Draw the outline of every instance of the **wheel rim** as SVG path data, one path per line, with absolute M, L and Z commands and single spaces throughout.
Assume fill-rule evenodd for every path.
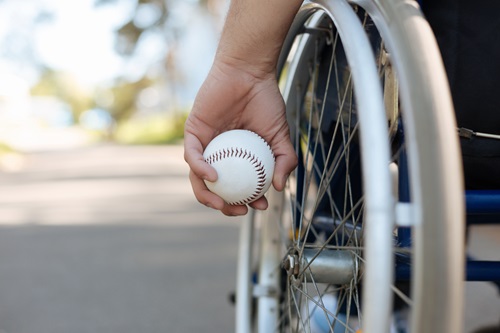
M 366 260 L 366 242 L 367 226 L 365 213 L 367 201 L 363 182 L 358 181 L 363 170 L 361 160 L 367 161 L 360 148 L 360 127 L 350 74 L 337 70 L 345 60 L 342 49 L 335 47 L 338 34 L 328 32 L 333 25 L 331 21 L 321 25 L 323 18 L 310 25 L 323 9 L 314 5 L 303 11 L 304 18 L 291 30 L 297 34 L 315 35 L 330 34 L 308 51 L 314 58 L 303 72 L 297 73 L 289 66 L 279 66 L 279 72 L 295 77 L 295 83 L 283 86 L 292 138 L 299 156 L 299 167 L 291 176 L 284 194 L 274 192 L 268 195 L 272 213 L 264 218 L 260 228 L 268 231 L 270 222 L 279 222 L 281 230 L 271 232 L 270 243 L 280 245 L 277 256 L 268 263 L 269 271 L 259 271 L 259 289 L 269 282 L 283 293 L 268 293 L 263 296 L 258 295 L 259 324 L 258 332 L 355 332 L 368 322 L 367 303 L 382 309 L 379 313 L 393 310 L 390 298 L 367 298 L 361 287 L 367 277 Z M 380 82 L 384 85 L 384 95 L 392 147 L 391 160 L 396 163 L 385 167 L 395 167 L 403 179 L 407 178 L 406 155 L 399 109 L 397 80 L 392 72 L 391 61 L 382 44 L 374 43 Z M 406 307 L 411 306 L 408 282 L 410 278 L 409 268 L 413 250 L 400 235 L 410 232 L 406 229 L 398 229 L 393 232 L 389 230 L 388 244 L 395 244 L 386 261 L 392 263 L 393 257 L 398 262 L 396 272 L 401 281 L 390 286 L 396 296 L 396 303 L 402 303 Z M 361 9 L 357 14 L 369 33 L 379 34 L 371 29 L 372 24 Z M 379 322 L 369 326 L 370 332 L 388 332 L 387 324 Z M 398 206 L 410 199 L 410 189 L 398 189 L 400 198 Z M 324 54 L 336 54 L 334 77 L 324 77 L 325 73 L 331 73 L 332 60 Z M 324 110 L 336 104 L 338 109 L 331 118 L 326 120 Z M 293 46 L 286 41 L 284 48 L 297 53 L 304 52 L 297 43 Z M 325 273 L 318 272 L 319 262 L 327 262 L 330 270 Z M 271 307 L 261 306 L 262 300 L 273 300 Z M 321 88 L 317 82 L 330 82 L 327 88 Z M 332 101 L 325 97 L 325 91 L 336 97 Z M 381 316 L 386 323 L 391 315 Z M 328 60 L 316 61 L 320 55 Z M 414 210 L 423 210 L 412 203 Z M 272 318 L 268 322 L 261 318 Z M 345 278 L 338 280 L 339 274 Z M 417 247 L 422 248 L 422 242 Z
M 296 79 L 284 89 L 292 92 L 295 100 L 285 97 L 292 137 L 299 159 L 299 166 L 291 176 L 287 187 L 283 221 L 289 221 L 285 228 L 290 236 L 286 241 L 283 273 L 286 277 L 286 294 L 283 301 L 281 331 L 303 332 L 328 331 L 356 332 L 361 326 L 362 315 L 361 306 L 361 287 L 359 282 L 363 275 L 364 224 L 365 200 L 363 191 L 360 140 L 360 127 L 357 103 L 353 89 L 353 80 L 339 34 L 333 29 L 332 33 L 326 32 L 334 26 L 327 15 L 314 14 L 309 22 L 314 21 L 313 26 L 306 25 L 307 37 L 302 37 L 292 49 L 298 48 L 314 60 L 301 60 L 309 63 L 303 73 L 294 73 Z M 328 33 L 316 39 L 312 35 Z M 390 307 L 390 299 L 386 299 L 385 307 Z

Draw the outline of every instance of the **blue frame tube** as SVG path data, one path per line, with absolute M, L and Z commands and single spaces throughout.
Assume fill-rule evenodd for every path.
M 466 264 L 466 273 L 465 280 L 470 282 L 474 281 L 491 282 L 500 282 L 500 261 L 486 261 L 468 260 Z M 396 264 L 395 275 L 396 281 L 409 281 L 411 278 L 411 258 L 406 256 L 404 257 L 398 257 L 396 260 Z
M 500 190 L 469 190 L 465 194 L 467 217 L 467 225 L 490 224 L 500 224 Z

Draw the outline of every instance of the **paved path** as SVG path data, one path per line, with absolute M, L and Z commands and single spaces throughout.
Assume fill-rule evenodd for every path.
M 194 199 L 187 178 L 188 170 L 183 160 L 181 146 L 135 147 L 102 146 L 65 151 L 28 155 L 23 159 L 11 157 L 6 165 L 11 172 L 0 171 L 0 333 L 221 333 L 234 331 L 234 311 L 227 301 L 227 295 L 234 289 L 238 227 L 239 219 L 226 218 L 198 204 Z M 500 300 L 497 290 L 484 283 L 467 283 L 466 332 L 483 325 L 499 322 Z M 491 259 L 500 259 L 500 228 L 480 227 L 471 232 L 471 246 L 473 253 Z
M 195 202 L 187 178 L 187 170 L 180 147 L 127 147 L 103 146 L 69 151 L 30 155 L 16 162 L 20 172 L 0 173 L 0 333 L 170 333 L 197 332 L 218 333 L 234 331 L 234 310 L 227 300 L 234 287 L 238 228 L 238 220 L 225 218 Z

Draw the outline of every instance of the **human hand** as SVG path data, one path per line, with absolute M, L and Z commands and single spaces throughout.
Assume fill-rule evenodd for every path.
M 190 179 L 194 193 L 198 201 L 207 206 L 221 211 L 226 215 L 234 216 L 247 214 L 248 209 L 245 205 L 239 206 L 231 206 L 226 203 L 218 196 L 207 189 L 204 180 L 213 181 L 217 180 L 217 172 L 203 158 L 203 150 L 214 137 L 223 132 L 234 129 L 247 129 L 257 133 L 267 141 L 271 147 L 276 159 L 273 181 L 274 188 L 279 191 L 283 190 L 288 176 L 297 164 L 297 158 L 289 138 L 289 132 L 286 120 L 284 103 L 276 81 L 274 72 L 258 72 L 241 66 L 231 59 L 230 61 L 224 60 L 216 60 L 211 70 L 197 95 L 193 108 L 185 124 L 185 137 L 184 141 L 185 159 L 190 168 Z M 262 197 L 249 205 L 254 208 L 262 210 L 267 208 L 268 204 L 266 198 Z

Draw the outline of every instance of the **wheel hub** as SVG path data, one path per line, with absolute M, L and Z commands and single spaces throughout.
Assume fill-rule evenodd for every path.
M 358 261 L 355 254 L 351 251 L 343 250 L 319 249 L 306 249 L 300 254 L 299 252 L 288 254 L 283 261 L 283 267 L 289 278 L 299 282 L 309 282 L 335 284 L 349 284 L 358 274 L 360 269 Z

